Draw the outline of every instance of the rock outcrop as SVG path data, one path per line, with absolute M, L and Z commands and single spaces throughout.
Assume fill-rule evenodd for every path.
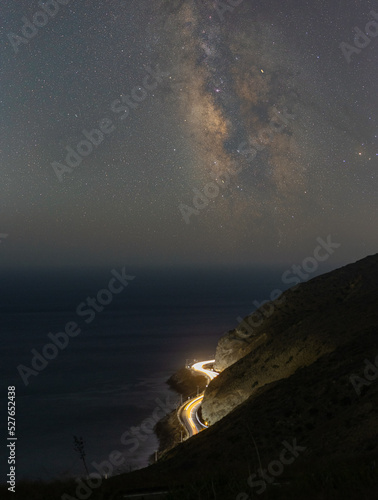
M 193 397 L 198 392 L 203 392 L 208 382 L 207 377 L 202 374 L 194 372 L 194 371 L 187 368 L 182 368 L 175 373 L 169 378 L 167 382 L 170 387 L 178 393 L 183 395 L 184 399 L 189 397 Z

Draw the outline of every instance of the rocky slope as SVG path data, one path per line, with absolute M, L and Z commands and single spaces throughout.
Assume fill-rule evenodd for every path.
M 347 306 L 324 311 L 316 325 L 322 329 L 322 337 L 334 348 L 320 356 L 313 363 L 297 368 L 293 374 L 260 386 L 242 403 L 208 429 L 171 450 L 150 468 L 113 479 L 120 490 L 126 487 L 135 488 L 145 484 L 152 486 L 166 486 L 174 491 L 182 486 L 181 492 L 168 498 L 240 500 L 255 498 L 258 492 L 256 479 L 260 466 L 267 472 L 276 468 L 285 442 L 301 447 L 294 461 L 288 465 L 275 477 L 269 472 L 268 477 L 281 487 L 267 484 L 268 492 L 264 498 L 327 500 L 368 499 L 378 498 L 378 415 L 378 284 L 377 280 L 378 262 L 376 256 L 374 266 L 364 260 L 361 267 L 368 270 L 373 282 L 362 287 L 354 296 L 353 304 L 347 301 Z M 302 336 L 306 339 L 308 323 L 302 321 Z M 340 322 L 345 326 L 334 336 L 334 330 Z M 232 367 L 222 372 L 227 373 Z
M 202 407 L 203 417 L 212 424 L 221 419 L 231 411 L 249 398 L 261 393 L 267 385 L 291 377 L 301 368 L 312 365 L 318 360 L 340 347 L 357 340 L 377 326 L 378 322 L 378 255 L 374 255 L 299 285 L 283 293 L 276 301 L 265 304 L 234 330 L 227 333 L 221 338 L 216 351 L 216 368 L 223 372 L 210 383 L 206 391 Z

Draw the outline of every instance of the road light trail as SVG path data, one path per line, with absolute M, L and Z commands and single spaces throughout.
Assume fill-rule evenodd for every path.
M 212 364 L 216 361 L 214 360 L 207 360 L 209 361 L 204 361 L 196 363 L 191 366 L 191 368 L 206 375 L 210 380 L 210 381 L 218 375 L 218 373 L 213 371 L 212 370 L 203 368 L 205 364 L 206 365 Z
M 202 394 L 194 398 L 188 402 L 182 407 L 180 411 L 181 415 L 181 419 L 187 430 L 190 437 L 197 434 L 205 428 L 206 428 L 206 425 L 202 424 L 198 418 L 197 413 L 203 400 L 204 394 L 203 392 Z M 209 382 L 219 374 L 203 366 L 209 365 L 215 362 L 215 360 L 209 360 L 196 363 L 191 366 L 191 370 L 192 369 L 205 375 L 209 380 Z
M 200 395 L 192 400 L 183 407 L 182 414 L 182 419 L 188 430 L 190 436 L 194 435 L 204 428 L 202 424 L 200 424 L 196 417 L 197 412 L 201 403 L 203 399 L 203 395 Z

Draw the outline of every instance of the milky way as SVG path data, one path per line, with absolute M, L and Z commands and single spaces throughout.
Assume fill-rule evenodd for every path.
M 37 6 L 25 0 L 6 5 L 2 29 L 3 93 L 2 147 L 0 151 L 2 217 L 0 232 L 9 235 L 1 246 L 3 262 L 97 263 L 128 261 L 142 263 L 242 263 L 287 261 L 307 254 L 317 238 L 331 233 L 343 243 L 339 254 L 346 260 L 374 251 L 377 216 L 377 74 L 378 42 L 374 38 L 347 63 L 339 44 L 353 42 L 355 26 L 364 28 L 375 6 L 371 2 L 353 1 L 265 1 L 217 2 L 210 0 L 141 0 L 98 2 L 70 2 L 15 54 L 8 33 L 22 34 L 22 16 L 32 19 Z M 67 146 L 74 147 L 83 137 L 83 131 L 98 127 L 101 119 L 112 118 L 116 129 L 60 183 L 51 165 L 65 160 Z M 142 102 L 133 102 L 124 121 L 112 111 L 112 105 L 142 86 L 147 68 L 158 66 L 168 75 Z
M 237 232 L 253 228 L 252 240 L 267 233 L 266 226 L 270 225 L 276 244 L 280 244 L 286 233 L 292 238 L 292 230 L 301 230 L 315 215 L 326 218 L 333 212 L 335 201 L 344 187 L 344 170 L 337 168 L 337 172 L 329 171 L 343 156 L 348 157 L 361 143 L 351 117 L 345 127 L 345 103 L 326 88 L 321 74 L 314 72 L 306 56 L 305 65 L 299 47 L 285 37 L 274 13 L 262 15 L 247 2 L 220 17 L 213 2 L 178 2 L 174 9 L 162 4 L 164 32 L 161 41 L 160 51 L 169 54 L 165 61 L 174 75 L 172 86 L 182 119 L 183 129 L 189 136 L 193 150 L 193 167 L 188 173 L 188 182 L 200 188 L 221 172 L 231 172 L 232 184 L 213 203 L 211 208 L 201 213 L 201 221 L 210 226 L 227 224 L 230 231 L 237 225 Z M 265 133 L 272 120 L 276 121 L 279 112 L 290 116 L 281 132 Z M 367 133 L 373 135 L 372 127 Z

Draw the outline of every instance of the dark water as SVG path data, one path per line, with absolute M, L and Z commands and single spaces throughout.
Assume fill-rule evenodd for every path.
M 73 449 L 73 435 L 84 437 L 88 465 L 106 460 L 114 449 L 124 453 L 124 462 L 117 470 L 127 470 L 147 465 L 150 454 L 158 447 L 156 437 L 151 433 L 143 433 L 137 448 L 131 453 L 130 448 L 121 443 L 121 435 L 151 416 L 158 405 L 157 400 L 173 402 L 178 397 L 169 390 L 165 382 L 172 373 L 185 364 L 186 359 L 208 359 L 213 357 L 218 339 L 227 330 L 236 326 L 238 316 L 244 316 L 254 310 L 253 301 L 266 299 L 274 288 L 284 289 L 281 279 L 282 270 L 274 269 L 170 271 L 127 269 L 127 274 L 136 276 L 88 325 L 76 312 L 76 307 L 88 297 L 95 297 L 100 289 L 107 288 L 112 268 L 102 271 L 14 273 L 10 271 L 4 276 L 0 291 L 1 349 L 1 435 L 6 436 L 6 415 L 4 411 L 7 385 L 16 385 L 17 465 L 17 478 L 51 478 L 85 473 L 79 457 Z M 32 348 L 41 353 L 44 344 L 51 343 L 46 334 L 61 332 L 68 321 L 76 321 L 82 332 L 70 340 L 68 345 L 56 355 L 38 375 L 30 375 L 26 387 L 16 368 L 21 364 L 31 368 Z

